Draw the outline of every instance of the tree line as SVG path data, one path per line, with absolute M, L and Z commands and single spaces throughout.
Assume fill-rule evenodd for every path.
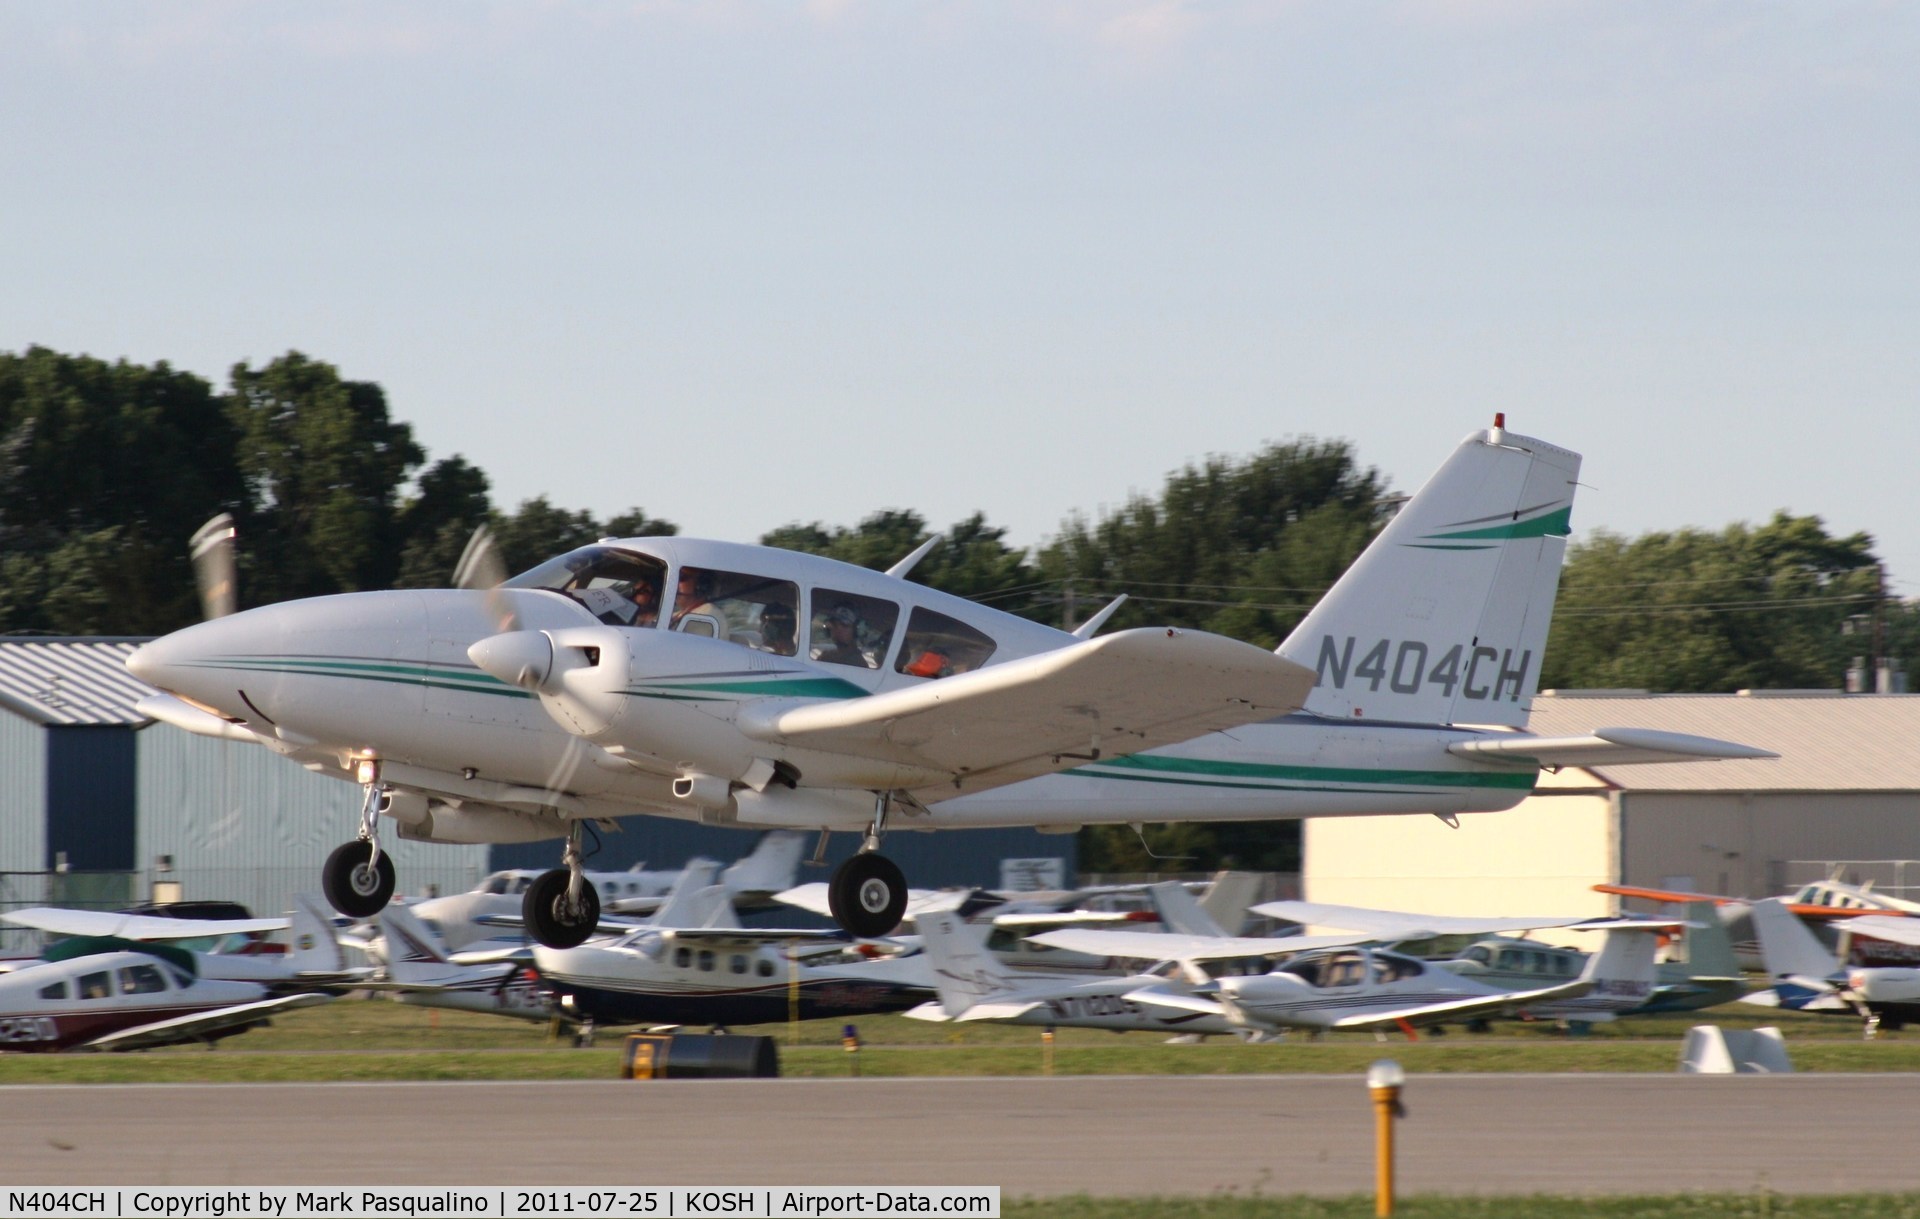
M 231 368 L 224 390 L 164 362 L 142 365 L 34 348 L 0 355 L 0 633 L 154 635 L 192 623 L 200 613 L 185 539 L 216 512 L 232 513 L 240 532 L 240 605 L 375 588 L 445 586 L 473 528 L 489 523 L 510 572 L 600 537 L 672 534 L 676 525 L 636 507 L 606 520 L 535 497 L 509 510 L 492 503 L 488 476 L 456 454 L 431 463 L 409 424 L 393 418 L 384 390 L 298 352 Z M 1163 487 L 1093 517 L 1074 515 L 1041 547 L 1017 548 L 980 512 L 950 526 L 910 578 L 1033 619 L 1071 628 L 1121 592 L 1130 597 L 1106 630 L 1156 623 L 1211 631 L 1275 647 L 1381 527 L 1396 502 L 1386 479 L 1342 440 L 1292 438 L 1243 457 L 1213 456 L 1170 472 Z M 1766 523 L 1621 536 L 1600 530 L 1571 545 L 1542 671 L 1544 688 L 1634 687 L 1659 692 L 1839 686 L 1854 656 L 1920 654 L 1920 611 L 1888 597 L 1870 535 L 1831 536 L 1818 517 L 1778 513 Z M 1083 866 L 1097 870 L 1154 870 L 1168 856 L 1268 869 L 1297 863 L 1297 834 L 1253 824 L 1159 826 L 1144 844 L 1123 828 L 1083 835 Z M 772 528 L 759 541 L 884 569 L 931 536 L 929 521 L 911 509 L 886 508 L 850 526 L 794 522 Z

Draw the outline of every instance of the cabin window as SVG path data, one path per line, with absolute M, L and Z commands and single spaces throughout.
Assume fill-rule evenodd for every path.
M 1377 983 L 1387 983 L 1420 976 L 1424 971 L 1423 966 L 1414 959 L 1377 955 L 1373 957 L 1374 979 Z
M 772 961 L 764 958 L 756 959 L 755 970 L 756 974 L 761 977 L 772 977 L 776 971 Z
M 982 632 L 954 618 L 923 608 L 915 608 L 911 614 L 895 670 L 917 677 L 936 678 L 971 671 L 982 666 L 995 650 L 995 642 Z
M 823 588 L 814 591 L 810 628 L 810 656 L 814 661 L 873 669 L 878 668 L 888 652 L 899 615 L 899 606 L 889 601 Z
M 159 969 L 151 964 L 141 964 L 128 967 L 122 967 L 119 971 L 121 994 L 144 994 L 165 992 L 167 988 L 165 980 Z
M 77 981 L 81 999 L 108 998 L 112 992 L 111 977 L 107 970 L 84 975 Z
M 742 954 L 732 954 L 729 963 L 730 971 L 735 974 L 745 974 L 748 970 L 748 958 Z
M 763 576 L 686 566 L 677 573 L 671 621 L 673 629 L 790 657 L 797 651 L 796 636 L 798 586 L 792 582 Z
M 684 968 L 689 967 L 692 962 L 692 949 L 683 946 L 675 949 L 674 962 L 676 966 Z
M 1340 987 L 1358 985 L 1366 979 L 1366 959 L 1359 953 L 1343 953 L 1327 962 L 1319 984 L 1326 987 Z
M 597 545 L 578 548 L 505 582 L 504 587 L 545 589 L 567 595 L 607 624 L 641 627 L 657 626 L 665 587 L 666 564 L 657 558 L 624 548 Z
M 68 984 L 64 979 L 40 988 L 37 993 L 40 1000 L 65 1000 L 69 997 Z
M 710 950 L 700 950 L 698 954 L 698 970 L 709 973 L 715 969 L 715 953 Z
M 1492 957 L 1492 952 L 1484 946 L 1476 946 L 1468 949 L 1464 956 L 1466 960 L 1478 963 L 1484 966 L 1490 966 Z

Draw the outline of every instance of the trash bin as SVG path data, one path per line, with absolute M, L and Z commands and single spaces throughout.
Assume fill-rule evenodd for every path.
M 622 1060 L 621 1078 L 630 1079 L 774 1078 L 780 1075 L 775 1038 L 764 1036 L 677 1033 L 667 1034 L 628 1034 Z

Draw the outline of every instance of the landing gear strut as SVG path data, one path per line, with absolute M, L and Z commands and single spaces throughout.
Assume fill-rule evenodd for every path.
M 581 852 L 582 823 L 575 821 L 570 830 L 563 858 L 565 866 L 544 873 L 529 886 L 523 899 L 523 916 L 527 930 L 538 943 L 551 948 L 571 948 L 579 945 L 590 937 L 598 923 L 601 908 L 596 889 L 583 875 L 584 857 Z
M 908 904 L 905 877 L 897 865 L 878 853 L 889 805 L 888 793 L 878 793 L 874 818 L 860 850 L 837 869 L 829 885 L 829 911 L 844 930 L 857 937 L 868 938 L 886 935 L 898 926 Z
M 380 851 L 375 831 L 381 792 L 376 765 L 366 769 L 366 794 L 361 814 L 358 838 L 333 850 L 322 869 L 322 889 L 330 904 L 341 914 L 356 919 L 374 917 L 390 902 L 396 886 L 395 870 L 390 856 Z

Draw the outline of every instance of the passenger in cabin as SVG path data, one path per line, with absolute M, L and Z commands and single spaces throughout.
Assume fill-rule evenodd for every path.
M 682 566 L 678 575 L 677 594 L 671 624 L 677 629 L 689 614 L 697 615 L 721 621 L 720 611 L 711 603 L 713 580 L 712 574 L 698 568 Z
M 761 611 L 759 622 L 761 637 L 760 650 L 783 656 L 793 656 L 796 651 L 796 615 L 793 607 L 776 601 L 767 605 Z
M 872 668 L 873 663 L 860 648 L 858 640 L 860 617 L 852 605 L 842 602 L 831 610 L 826 619 L 828 644 L 815 652 L 813 659 L 822 662 Z

